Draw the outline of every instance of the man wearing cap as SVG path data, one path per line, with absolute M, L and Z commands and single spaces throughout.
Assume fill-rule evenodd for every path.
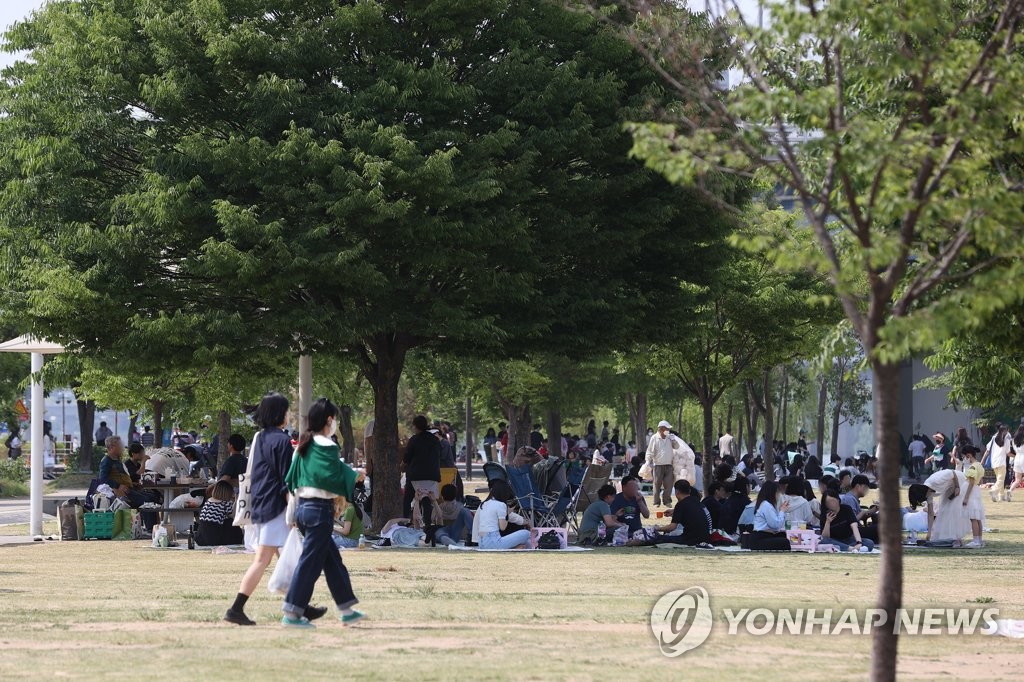
M 658 425 L 657 432 L 651 436 L 646 453 L 646 459 L 653 475 L 654 503 L 656 507 L 662 505 L 671 506 L 672 502 L 673 486 L 675 481 L 674 464 L 677 452 L 682 453 L 684 445 L 679 438 L 670 433 L 672 427 L 669 422 L 662 420 Z

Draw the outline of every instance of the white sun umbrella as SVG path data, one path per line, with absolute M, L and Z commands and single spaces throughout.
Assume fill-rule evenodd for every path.
M 30 508 L 30 535 L 42 536 L 43 472 L 44 467 L 43 456 L 44 388 L 41 378 L 37 378 L 43 367 L 43 355 L 61 354 L 66 351 L 61 345 L 26 335 L 0 343 L 0 352 L 19 353 L 31 353 L 31 369 L 33 379 L 31 385 L 31 447 Z

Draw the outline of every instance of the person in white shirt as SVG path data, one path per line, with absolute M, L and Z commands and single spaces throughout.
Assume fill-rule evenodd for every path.
M 910 478 L 919 479 L 923 473 L 924 469 L 924 463 L 927 447 L 920 434 L 914 434 L 912 439 L 908 446 L 908 451 L 910 455 Z
M 986 454 L 990 459 L 990 467 L 995 475 L 995 480 L 990 492 L 990 496 L 993 502 L 1002 501 L 1005 496 L 1006 502 L 1010 500 L 1010 493 L 1006 492 L 1006 469 L 1013 442 L 1009 434 L 1009 428 L 1003 424 L 999 424 L 997 432 L 990 441 L 986 449 Z
M 652 472 L 654 492 L 654 503 L 656 507 L 663 503 L 666 507 L 672 505 L 673 488 L 675 480 L 675 463 L 678 451 L 685 460 L 684 448 L 685 444 L 678 437 L 670 433 L 672 427 L 669 422 L 662 420 L 658 425 L 657 433 L 651 436 L 646 452 L 646 461 Z M 692 476 L 692 451 L 690 451 L 689 470 Z M 685 461 L 680 465 L 685 469 Z
M 726 431 L 726 433 L 720 436 L 718 443 L 719 449 L 719 456 L 723 458 L 727 455 L 736 455 L 733 451 L 734 441 L 734 437 Z
M 477 528 L 479 535 L 479 545 L 481 549 L 512 549 L 525 547 L 530 537 L 530 530 L 521 529 L 504 536 L 500 532 L 505 530 L 509 522 L 524 525 L 525 521 L 522 516 L 508 510 L 507 501 L 515 497 L 511 487 L 502 479 L 496 479 L 490 482 L 491 494 L 476 513 L 478 517 Z

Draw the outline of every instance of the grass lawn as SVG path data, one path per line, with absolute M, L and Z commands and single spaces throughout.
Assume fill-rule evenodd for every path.
M 697 679 L 718 673 L 732 680 L 862 680 L 866 675 L 871 637 L 855 636 L 727 635 L 722 608 L 873 607 L 879 561 L 877 556 L 730 553 L 613 548 L 583 553 L 482 554 L 429 550 L 346 550 L 343 557 L 369 620 L 355 628 L 343 629 L 330 613 L 316 631 L 285 631 L 277 624 L 281 599 L 259 587 L 247 610 L 261 625 L 245 629 L 220 622 L 251 557 L 150 549 L 148 543 L 91 541 L 0 548 L 0 679 L 91 678 L 115 673 L 135 679 L 272 679 L 465 680 L 652 680 Z M 1024 497 L 1019 502 L 988 504 L 990 533 L 985 550 L 921 550 L 907 554 L 905 604 L 909 607 L 955 606 L 998 607 L 1002 618 L 1024 618 L 1024 591 L 1019 588 L 1024 556 Z M 999 679 L 1017 677 L 1024 660 L 1024 644 L 1002 637 L 940 635 L 901 638 L 900 676 L 904 679 Z M 661 593 L 697 585 L 707 588 L 717 622 L 708 642 L 674 660 L 662 656 L 647 624 L 651 607 Z M 313 601 L 329 605 L 330 598 L 321 579 Z

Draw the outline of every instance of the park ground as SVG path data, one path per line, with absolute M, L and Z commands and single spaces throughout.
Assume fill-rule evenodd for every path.
M 244 629 L 221 622 L 250 556 L 152 549 L 144 542 L 91 541 L 0 546 L 0 680 L 95 679 L 113 674 L 148 680 L 263 679 L 458 680 L 675 680 L 727 675 L 729 680 L 861 680 L 867 675 L 871 641 L 868 636 L 729 635 L 720 611 L 725 608 L 871 608 L 874 602 L 879 556 L 731 553 L 676 550 L 608 548 L 591 552 L 495 554 L 428 550 L 355 550 L 342 553 L 368 620 L 358 627 L 344 628 L 329 614 L 315 631 L 284 630 L 278 625 L 280 600 L 261 585 L 246 609 L 260 625 Z M 1024 497 L 1012 503 L 987 504 L 989 516 L 985 550 L 908 550 L 904 604 L 911 608 L 948 607 L 999 608 L 1001 618 L 1024 619 Z M 1018 679 L 1024 660 L 1024 642 L 1000 637 L 938 635 L 901 638 L 900 679 Z M 662 656 L 647 624 L 652 605 L 663 592 L 697 585 L 707 588 L 717 622 L 707 643 L 673 660 Z M 329 605 L 329 596 L 321 580 L 313 601 Z M 0 534 L 26 532 L 26 528 L 8 525 Z

